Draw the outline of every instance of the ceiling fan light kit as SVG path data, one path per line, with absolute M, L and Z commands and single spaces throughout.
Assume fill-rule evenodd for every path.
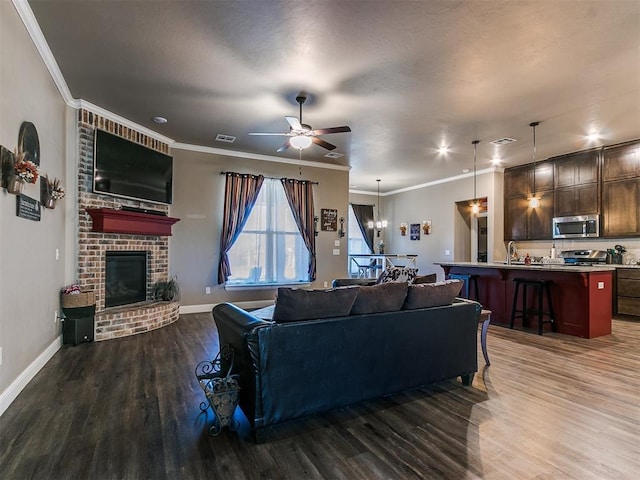
M 305 102 L 307 98 L 306 94 L 301 93 L 295 98 L 299 105 L 299 117 L 284 116 L 290 128 L 288 133 L 251 133 L 248 135 L 260 135 L 289 136 L 289 140 L 278 149 L 277 152 L 283 152 L 292 147 L 300 150 L 308 148 L 312 143 L 322 147 L 328 150 L 334 150 L 336 146 L 318 137 L 321 135 L 337 133 L 347 133 L 352 131 L 348 126 L 333 127 L 313 130 L 310 125 L 302 123 L 302 106 Z

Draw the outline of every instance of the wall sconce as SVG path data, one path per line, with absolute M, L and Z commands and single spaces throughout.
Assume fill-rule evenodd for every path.
M 339 218 L 340 226 L 338 233 L 339 237 L 341 238 L 345 236 L 344 225 L 344 221 L 345 221 L 344 217 L 341 217 Z
M 422 226 L 423 232 L 425 235 L 429 235 L 431 233 L 431 229 L 432 223 L 429 219 L 429 221 L 427 221 L 426 220 L 422 222 Z
M 408 227 L 407 223 L 403 222 L 401 222 L 399 229 L 400 227 L 401 236 L 406 236 L 407 228 Z
M 318 216 L 314 216 L 314 236 L 318 236 L 318 231 L 317 226 L 319 219 L 319 217 Z

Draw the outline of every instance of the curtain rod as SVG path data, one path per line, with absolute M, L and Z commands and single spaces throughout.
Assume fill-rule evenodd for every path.
M 281 180 L 281 178 L 266 176 L 262 176 L 267 179 Z M 237 173 L 239 172 L 229 172 L 221 171 L 220 174 L 223 175 Z M 316 185 L 319 185 L 319 182 L 314 182 L 306 180 L 303 181 Z M 239 174 L 242 175 L 246 175 L 257 176 L 259 175 L 253 174 Z

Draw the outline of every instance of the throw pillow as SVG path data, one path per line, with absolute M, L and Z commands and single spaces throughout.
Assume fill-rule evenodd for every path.
M 451 304 L 456 296 L 460 293 L 463 283 L 461 280 L 447 280 L 445 281 L 427 284 L 410 285 L 408 288 L 407 296 L 403 306 L 406 310 L 447 305 Z
M 284 287 L 280 287 L 277 294 L 273 317 L 273 320 L 279 323 L 303 320 L 347 316 L 350 312 L 358 292 L 358 287 L 347 287 L 325 290 L 308 290 Z
M 437 279 L 437 274 L 435 273 L 431 273 L 433 274 L 421 275 L 417 275 L 415 278 L 411 283 L 415 285 L 416 284 L 435 283 Z
M 397 267 L 387 267 L 381 274 L 378 278 L 377 283 L 398 282 L 406 282 L 411 283 L 417 275 L 417 268 Z
M 358 293 L 351 311 L 351 315 L 360 314 L 364 314 L 377 313 L 401 310 L 407 294 L 408 283 L 404 282 L 388 282 L 370 286 L 363 286 L 359 287 Z

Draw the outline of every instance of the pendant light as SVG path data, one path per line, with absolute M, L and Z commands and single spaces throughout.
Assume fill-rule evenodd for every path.
M 387 227 L 387 221 L 381 219 L 379 206 L 380 204 L 380 193 L 379 191 L 380 179 L 377 179 L 377 205 L 376 203 L 377 211 L 377 219 L 375 223 L 375 227 L 377 230 L 377 236 L 379 237 L 382 229 Z M 369 222 L 369 228 L 373 228 L 373 222 Z
M 533 128 L 533 188 L 532 195 L 529 200 L 529 208 L 535 208 L 539 207 L 540 203 L 536 193 L 536 128 L 539 124 L 539 122 L 533 122 L 528 125 Z
M 479 213 L 480 207 L 477 197 L 477 190 L 476 186 L 477 180 L 477 144 L 481 141 L 475 140 L 471 142 L 474 146 L 474 152 L 473 175 L 473 201 L 471 205 L 472 214 L 476 215 Z

